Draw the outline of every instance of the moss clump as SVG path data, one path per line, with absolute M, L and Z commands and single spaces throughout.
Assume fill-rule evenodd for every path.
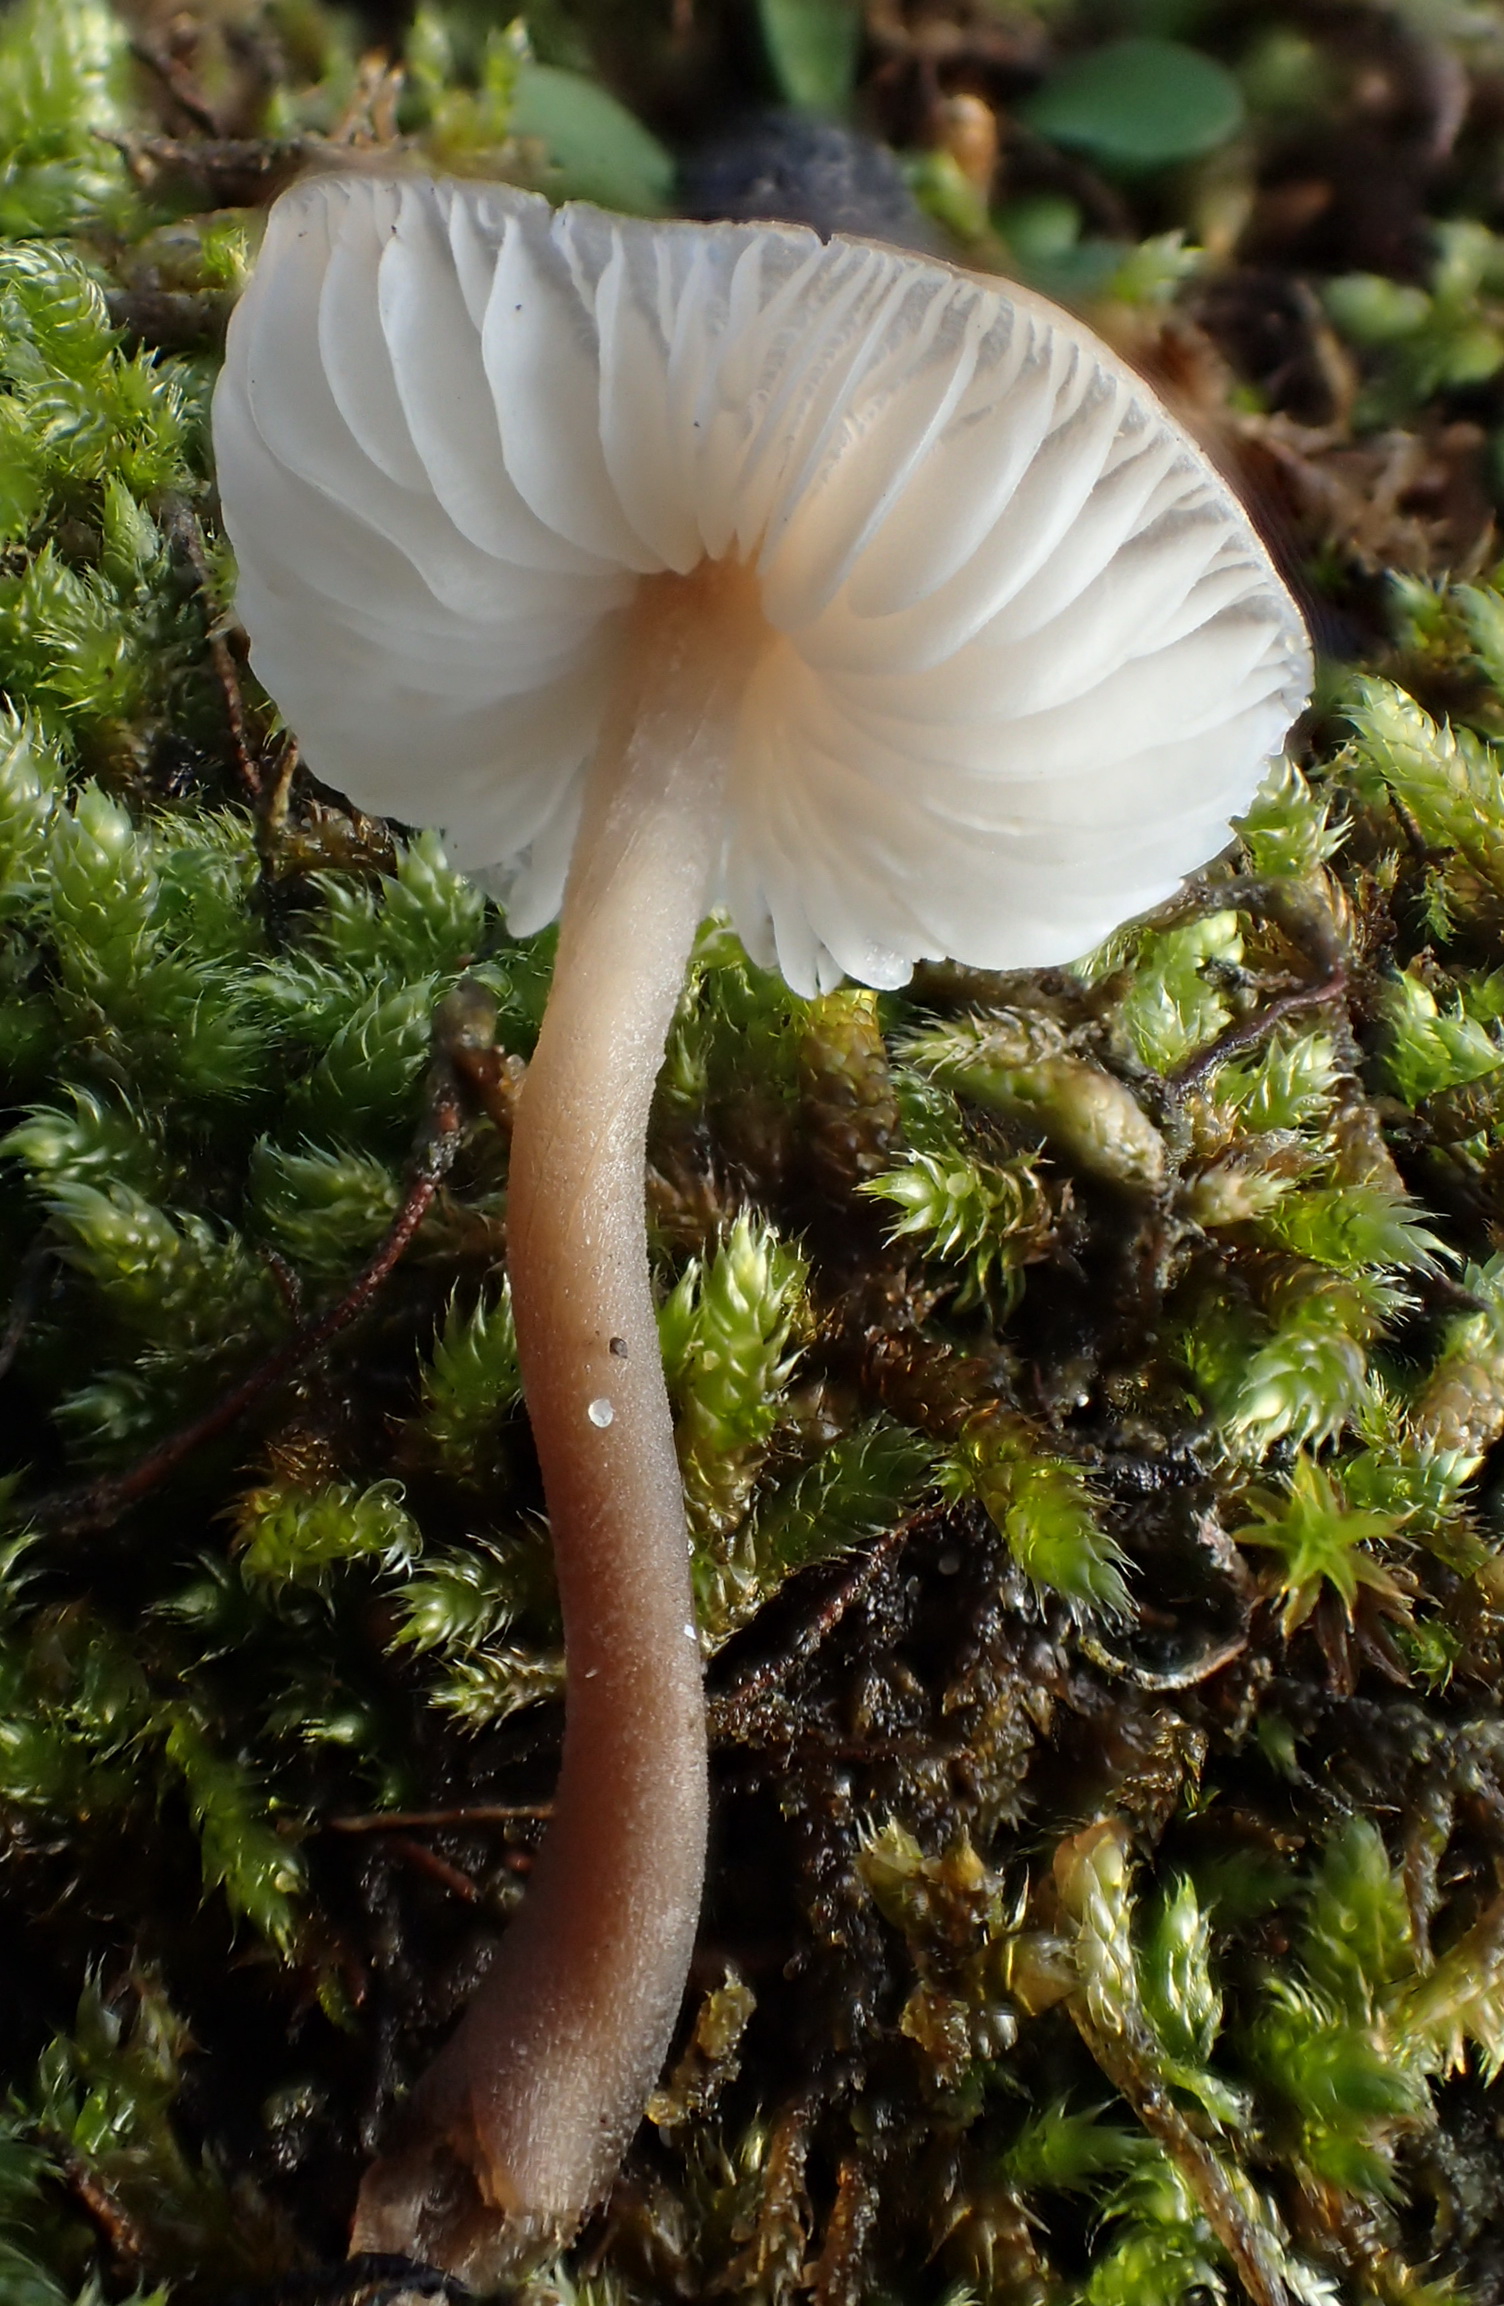
M 841 2306 L 1168 2306 L 1168 2301 L 1455 2306 L 1491 2295 L 1503 2199 L 1493 2135 L 1504 2046 L 1504 1563 L 1496 1491 L 1504 1417 L 1504 597 L 1489 506 L 1504 419 L 1495 200 L 1483 94 L 1434 166 L 1407 137 L 1406 88 L 1493 85 L 1495 35 L 1291 4 L 1268 24 L 1213 6 L 1198 36 L 1241 76 L 1246 129 L 1172 176 L 1125 178 L 1020 133 L 996 182 L 977 139 L 1017 89 L 962 9 L 938 67 L 917 19 L 883 19 L 863 95 L 979 260 L 1029 262 L 1198 407 L 1292 546 L 1317 621 L 1348 653 L 1229 854 L 1170 907 L 1070 969 L 1004 979 L 933 965 L 900 994 L 796 998 L 708 923 L 677 1016 L 652 1130 L 648 1198 L 708 1655 L 719 1824 L 704 1938 L 717 1963 L 606 2214 L 527 2297 L 613 2305 L 718 2295 Z M 711 4 L 669 36 L 647 9 L 421 10 L 397 59 L 362 54 L 353 21 L 279 0 L 182 14 L 166 47 L 89 0 L 39 0 L 0 18 L 0 1411 L 6 1434 L 0 1558 L 0 2287 L 8 2306 L 201 2306 L 338 2261 L 361 2163 L 524 1886 L 555 1773 L 563 1662 L 502 1269 L 509 1117 L 548 983 L 550 939 L 516 943 L 428 837 L 370 825 L 312 784 L 242 660 L 205 454 L 215 344 L 270 187 L 323 144 L 391 145 L 559 188 L 620 97 L 670 137 L 726 116 L 735 23 Z M 1017 84 L 1098 32 L 1071 12 L 1012 24 Z M 1373 121 L 1408 208 L 1376 251 L 1359 185 Z M 627 198 L 662 199 L 661 146 L 636 128 L 613 148 Z M 1328 186 L 1319 229 L 1288 187 Z

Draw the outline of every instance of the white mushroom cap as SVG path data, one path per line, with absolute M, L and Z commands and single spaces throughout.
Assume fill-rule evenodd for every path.
M 1018 288 L 885 248 L 783 227 L 632 221 L 490 185 L 350 175 L 305 182 L 277 202 L 257 272 L 235 316 L 214 412 L 220 483 L 254 663 L 319 776 L 367 809 L 443 828 L 455 861 L 496 887 L 519 934 L 544 925 L 560 902 L 583 787 L 637 577 L 734 555 L 755 570 L 769 630 L 735 737 L 720 889 L 749 951 L 805 993 L 849 975 L 892 987 L 924 956 L 1005 969 L 1070 961 L 1217 851 L 1306 697 L 1312 665 L 1302 621 L 1237 500 L 1145 386 L 1073 319 Z

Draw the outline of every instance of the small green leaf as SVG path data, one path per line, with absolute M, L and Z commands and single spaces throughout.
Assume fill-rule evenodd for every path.
M 1242 95 L 1232 76 L 1217 62 L 1177 41 L 1129 37 L 1067 62 L 1019 111 L 1031 127 L 1057 143 L 1085 151 L 1101 163 L 1132 169 L 1158 167 L 1207 153 L 1228 140 L 1242 123 Z
M 794 105 L 812 110 L 839 113 L 846 111 L 854 84 L 862 30 L 861 10 L 850 0 L 759 0 L 759 20 L 767 52 L 782 98 Z
M 601 86 L 577 73 L 527 60 L 518 71 L 510 124 L 515 135 L 540 139 L 547 147 L 551 165 L 546 188 L 552 197 L 587 199 L 614 210 L 645 214 L 661 213 L 669 198 L 674 176 L 674 160 L 656 138 Z

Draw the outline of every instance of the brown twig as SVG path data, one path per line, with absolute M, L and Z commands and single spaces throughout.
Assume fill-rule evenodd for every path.
M 518 1092 L 526 1069 L 521 1060 L 496 1048 L 497 1009 L 494 997 L 478 978 L 464 976 L 435 1012 L 435 1041 L 456 1069 L 477 1105 L 486 1113 L 504 1144 L 510 1144 Z
M 545 1820 L 553 1815 L 552 1801 L 525 1804 L 482 1804 L 442 1809 L 366 1813 L 329 1817 L 321 1821 L 324 1830 L 349 1834 L 358 1834 L 469 1827 L 473 1825 Z
M 198 207 L 253 206 L 266 202 L 311 161 L 327 156 L 330 147 L 322 137 L 301 137 L 287 140 L 206 138 L 181 140 L 164 136 L 95 131 L 98 140 L 121 152 L 134 182 L 147 192 L 167 189 L 187 195 Z
M 1177 1101 L 1210 1072 L 1236 1052 L 1261 1043 L 1283 1018 L 1307 1008 L 1333 1003 L 1344 997 L 1347 989 L 1346 971 L 1340 964 L 1319 982 L 1298 987 L 1276 997 L 1254 1014 L 1234 1024 L 1205 1049 L 1195 1055 L 1165 1082 L 1168 1093 Z
M 1133 2056 L 1126 2042 L 1097 2024 L 1089 2013 L 1084 1995 L 1071 1995 L 1067 2006 L 1086 2046 L 1101 2069 L 1179 2169 L 1210 2228 L 1230 2258 L 1252 2306 L 1290 2306 L 1291 2295 L 1283 2273 L 1247 2211 L 1215 2149 L 1195 2131 L 1166 2088 Z
M 752 1710 L 764 1698 L 779 1688 L 795 1668 L 818 1649 L 914 1530 L 938 1510 L 933 1504 L 918 1509 L 885 1533 L 854 1561 L 847 1575 L 797 1631 L 793 1640 L 778 1654 L 753 1664 L 709 1701 L 714 1735 L 738 1737 Z
M 220 123 L 199 89 L 187 67 L 178 59 L 138 34 L 129 44 L 131 55 L 157 77 L 173 102 L 194 124 L 212 138 L 220 136 Z
M 466 1904 L 480 1905 L 485 1902 L 483 1892 L 470 1875 L 409 1835 L 394 1834 L 388 1844 L 391 1854 L 404 1858 L 415 1870 L 426 1875 Z
M 195 514 L 181 499 L 171 498 L 164 507 L 166 529 L 189 564 L 198 587 L 204 609 L 208 652 L 223 696 L 233 758 L 238 776 L 253 806 L 260 803 L 263 789 L 261 773 L 247 743 L 245 715 L 237 668 L 227 640 L 200 525 Z
M 145 2261 L 146 2245 L 138 2224 L 110 2189 L 79 2155 L 57 2139 L 53 2143 L 64 2186 L 105 2243 L 119 2270 L 132 2273 Z

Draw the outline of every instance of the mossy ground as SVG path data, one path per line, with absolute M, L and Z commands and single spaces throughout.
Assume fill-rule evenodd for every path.
M 1230 852 L 1175 905 L 1071 971 L 1004 979 L 929 967 L 903 995 L 796 999 L 708 926 L 675 1027 L 651 1139 L 650 1206 L 709 1665 L 717 1804 L 710 1893 L 682 2044 L 609 2209 L 526 2297 L 1003 2306 L 1494 2300 L 1504 2296 L 1504 1550 L 1504 599 L 1494 507 L 1504 464 L 1504 35 L 1494 14 L 1443 5 L 927 6 L 548 0 L 523 31 L 479 6 L 361 23 L 298 0 L 111 13 L 101 0 L 29 0 L 0 19 L 0 1078 L 0 1410 L 7 1464 L 0 1580 L 0 2299 L 7 2306 L 285 2294 L 340 2256 L 357 2173 L 523 1886 L 556 1767 L 562 1659 L 502 1272 L 509 1107 L 547 989 L 548 939 L 516 945 L 436 847 L 355 817 L 302 773 L 229 625 L 204 422 L 219 333 L 257 232 L 257 202 L 319 142 L 414 140 L 444 163 L 662 202 L 672 155 L 757 95 L 821 83 L 903 150 L 918 197 L 969 253 L 1084 301 L 1240 473 L 1327 652 L 1319 699 Z M 1191 42 L 1237 99 L 1204 152 L 1132 165 L 1059 129 L 1059 65 L 1127 32 Z

